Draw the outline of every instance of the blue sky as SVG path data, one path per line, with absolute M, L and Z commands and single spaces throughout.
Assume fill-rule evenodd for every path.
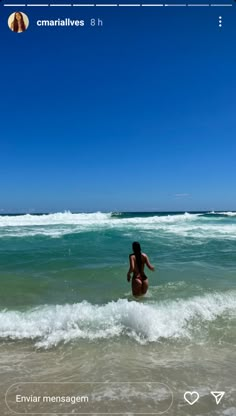
M 86 9 L 26 8 L 31 23 L 29 29 L 23 34 L 12 33 L 5 23 L 12 9 L 1 7 L 0 33 L 4 41 L 1 45 L 1 78 L 2 82 L 1 99 L 0 212 L 39 211 L 86 211 L 197 210 L 236 210 L 235 172 L 236 148 L 236 63 L 235 44 L 236 40 L 235 7 L 222 10 L 216 8 L 130 9 Z M 85 19 L 85 28 L 36 28 L 36 19 L 56 19 L 65 17 Z M 103 18 L 104 28 L 91 28 L 87 23 L 91 17 Z M 223 29 L 218 28 L 218 15 L 223 15 Z

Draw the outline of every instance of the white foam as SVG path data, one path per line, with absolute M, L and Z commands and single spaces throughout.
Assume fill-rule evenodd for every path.
M 232 212 L 228 211 L 230 212 L 218 212 L 217 214 L 228 216 L 232 217 L 236 216 L 236 212 Z
M 61 213 L 35 215 L 27 214 L 23 215 L 11 216 L 0 216 L 0 227 L 9 227 L 34 226 L 57 225 L 71 225 L 96 223 L 105 222 L 111 217 L 111 213 L 103 213 L 99 212 L 93 213 L 84 213 L 74 214 L 69 211 L 65 211 L 67 212 Z
M 43 306 L 24 312 L 4 310 L 0 312 L 0 338 L 6 339 L 19 340 L 25 339 L 34 340 L 36 346 L 46 348 L 54 346 L 61 342 L 66 343 L 74 340 L 85 339 L 89 340 L 104 339 L 125 335 L 135 339 L 138 343 L 156 342 L 162 339 L 179 339 L 184 338 L 193 339 L 198 328 L 200 332 L 202 326 L 220 317 L 226 316 L 231 319 L 236 317 L 236 292 L 222 294 L 211 294 L 196 297 L 186 300 L 169 301 L 152 304 L 144 304 L 139 302 L 124 300 L 120 300 L 103 305 L 93 305 L 85 301 L 81 303 L 70 305 Z
M 157 215 L 146 217 L 118 218 L 112 216 L 112 213 L 103 213 L 99 212 L 93 213 L 84 213 L 74 214 L 70 212 L 63 212 L 65 213 L 60 213 L 37 215 L 28 214 L 16 216 L 0 216 L 0 227 L 31 226 L 54 225 L 99 225 L 103 224 L 104 225 L 111 224 L 112 226 L 116 224 L 136 224 L 174 223 L 177 221 L 196 220 L 200 214 L 191 214 L 187 213 L 183 214 L 160 216 Z
M 95 231 L 103 229 L 115 229 L 126 233 L 140 231 L 156 236 L 156 232 L 160 232 L 164 235 L 175 235 L 183 237 L 188 237 L 200 239 L 213 238 L 222 239 L 236 239 L 236 223 L 228 223 L 224 224 L 221 222 L 211 220 L 201 214 L 192 214 L 186 213 L 182 214 L 158 216 L 124 218 L 112 216 L 112 213 L 89 213 L 73 214 L 69 212 L 61 213 L 38 215 L 32 215 L 28 214 L 20 216 L 0 216 L 0 238 L 9 237 L 22 237 L 42 235 L 56 238 L 68 234 Z

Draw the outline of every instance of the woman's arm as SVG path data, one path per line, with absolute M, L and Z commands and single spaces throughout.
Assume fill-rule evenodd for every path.
M 127 279 L 129 282 L 131 278 L 131 274 L 134 270 L 134 261 L 132 257 L 132 255 L 129 256 L 129 261 L 130 265 L 129 269 L 127 273 Z
M 154 266 L 152 266 L 147 255 L 145 253 L 144 255 L 145 259 L 145 263 L 150 270 L 154 271 L 155 270 Z

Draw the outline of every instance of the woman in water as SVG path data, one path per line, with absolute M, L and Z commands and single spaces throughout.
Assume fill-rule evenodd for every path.
M 21 12 L 16 12 L 14 16 L 14 19 L 12 23 L 11 24 L 11 30 L 18 33 L 24 32 L 26 30 L 26 26 L 24 21 L 23 16 Z
M 127 275 L 127 280 L 130 281 L 131 277 L 131 273 L 133 273 L 132 280 L 132 291 L 134 296 L 139 296 L 143 295 L 147 292 L 148 288 L 148 279 L 144 272 L 145 263 L 150 270 L 154 271 L 154 267 L 150 263 L 147 255 L 141 252 L 141 248 L 139 242 L 133 242 L 132 246 L 133 250 L 133 253 L 129 255 L 129 259 L 130 265 Z

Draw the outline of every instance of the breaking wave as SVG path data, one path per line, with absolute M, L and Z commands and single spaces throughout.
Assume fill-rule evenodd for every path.
M 199 238 L 236 239 L 236 223 L 234 219 L 234 213 L 229 212 L 222 216 L 227 219 L 221 219 L 210 212 L 210 219 L 208 214 L 198 213 L 190 213 L 159 215 L 154 214 L 147 216 L 126 216 L 126 214 L 115 216 L 111 213 L 82 213 L 76 214 L 69 212 L 62 213 L 35 215 L 30 214 L 10 216 L 0 216 L 0 238 L 11 237 L 31 237 L 39 235 L 49 237 L 59 238 L 65 235 L 78 233 L 113 229 L 111 230 L 128 231 L 138 231 L 156 234 L 157 231 L 167 235 L 175 235 L 184 237 Z
M 60 343 L 66 343 L 82 339 L 91 340 L 105 339 L 124 336 L 128 336 L 140 344 L 145 344 L 151 342 L 159 342 L 166 339 L 187 339 L 199 343 L 199 338 L 207 324 L 214 323 L 218 318 L 229 321 L 236 318 L 236 292 L 228 292 L 223 294 L 209 294 L 202 296 L 197 296 L 189 299 L 145 304 L 138 302 L 121 299 L 115 302 L 110 302 L 104 305 L 93 305 L 85 301 L 76 304 L 54 305 L 45 305 L 24 312 L 4 310 L 0 312 L 0 339 L 23 340 L 33 340 L 36 347 L 48 348 L 56 346 Z M 228 329 L 223 322 L 220 332 L 219 321 L 217 325 L 218 335 Z

